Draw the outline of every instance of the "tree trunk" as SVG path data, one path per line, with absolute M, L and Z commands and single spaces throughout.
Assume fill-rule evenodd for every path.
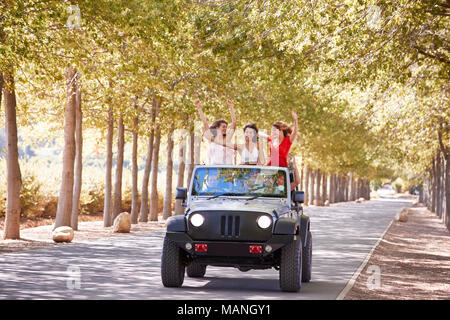
M 370 185 L 370 180 L 367 180 L 366 183 L 367 187 L 366 185 L 366 192 L 367 190 L 366 196 L 366 200 L 370 200 L 371 199 L 370 192 L 371 192 Z
M 351 201 L 355 201 L 356 199 L 356 180 L 353 173 L 350 173 L 349 182 L 349 189 L 350 187 L 349 196 L 349 200 Z
M 139 205 L 139 201 L 138 186 L 137 187 L 138 179 L 138 165 L 137 161 L 138 153 L 138 124 L 139 120 L 137 114 L 133 120 L 133 126 L 132 157 L 132 183 L 131 190 L 132 194 L 131 215 L 131 224 L 138 224 Z M 135 109 L 137 109 L 137 97 L 135 103 Z
M 163 215 L 163 219 L 168 219 L 172 214 L 172 186 L 173 164 L 173 148 L 174 144 L 173 139 L 174 123 L 172 123 L 170 130 L 167 136 L 168 141 L 167 144 L 167 158 L 166 181 L 166 187 L 164 199 Z
M 315 179 L 316 183 L 315 190 L 315 199 L 314 204 L 317 206 L 319 206 L 323 205 L 321 197 L 321 172 L 318 168 L 316 171 L 316 175 Z
M 344 180 L 343 175 L 340 174 L 338 177 L 338 202 L 343 202 L 344 200 Z
M 433 160 L 432 173 L 432 194 L 431 192 L 432 198 L 431 211 L 435 213 L 436 212 L 437 194 L 437 158 L 436 156 Z
M 438 130 L 438 140 L 439 144 L 443 157 L 442 168 L 443 166 L 443 173 L 442 177 L 443 183 L 443 208 L 442 213 L 444 217 L 444 223 L 449 231 L 450 229 L 450 171 L 449 167 L 450 151 L 450 147 L 445 145 L 442 137 L 444 128 L 444 122 L 442 121 Z
M 303 189 L 305 193 L 304 196 L 304 204 L 307 205 L 309 204 L 309 186 L 310 180 L 309 182 L 310 176 L 310 170 L 312 170 L 308 167 L 310 166 L 306 166 L 305 174 L 304 189 Z
M 314 187 L 315 177 L 314 170 L 311 169 L 310 172 L 310 176 L 309 183 L 310 181 L 309 192 L 309 205 L 313 205 L 314 204 L 315 196 L 314 191 Z
M 439 218 L 442 218 L 443 200 L 443 196 L 442 198 L 443 192 L 443 187 L 442 189 L 443 180 L 442 159 L 440 151 L 438 150 L 436 157 L 437 157 L 436 175 L 437 181 L 437 185 L 436 190 L 437 194 L 436 196 L 437 200 L 436 205 L 436 213 Z
M 183 135 L 179 144 L 179 158 L 178 173 L 177 184 L 177 188 L 179 188 L 183 187 L 184 179 L 185 166 L 186 150 L 186 139 Z M 184 214 L 184 208 L 181 204 L 182 200 L 178 198 L 175 202 L 175 215 L 180 215 Z
M 78 230 L 78 218 L 80 211 L 80 197 L 82 185 L 82 148 L 83 144 L 82 131 L 82 120 L 81 97 L 81 93 L 79 81 L 79 77 L 78 76 L 76 86 L 76 108 L 75 112 L 76 116 L 75 135 L 75 142 L 76 146 L 75 157 L 75 176 L 73 197 L 72 202 L 71 224 L 72 230 Z
M 430 169 L 428 169 L 428 177 L 427 192 L 427 196 L 428 200 L 427 201 L 427 209 L 431 211 L 432 203 L 432 165 Z
M 191 127 L 189 139 L 189 161 L 188 166 L 187 185 L 188 189 L 190 184 L 190 183 L 194 167 L 195 163 L 194 152 L 195 154 L 195 145 L 194 147 L 195 141 L 195 133 L 192 125 Z
M 346 201 L 346 202 L 350 200 L 350 181 L 346 173 L 344 176 L 344 201 Z
M 117 148 L 118 152 L 117 153 L 116 170 L 115 175 L 114 196 L 113 200 L 112 221 L 121 213 L 122 207 L 122 179 L 123 173 L 124 151 L 124 127 L 123 118 L 120 116 L 118 124 L 118 143 Z
M 365 200 L 366 196 L 366 181 L 365 179 L 361 179 L 360 181 L 359 194 L 359 198 L 364 198 Z
M 300 182 L 299 186 L 301 191 L 305 190 L 303 183 L 304 183 L 304 166 L 303 157 L 301 161 L 300 172 Z
M 13 76 L 5 73 L 4 78 L 0 73 L 0 92 L 3 86 L 5 109 L 5 122 L 7 145 L 6 164 L 7 182 L 7 196 L 6 211 L 5 226 L 3 238 L 6 239 L 20 239 L 20 221 L 21 205 L 20 200 L 21 182 L 21 174 L 19 162 L 17 125 L 16 110 L 17 105 L 15 91 L 15 84 Z M 1 102 L 1 95 L 0 97 L 0 104 Z
M 425 204 L 426 202 L 426 190 L 425 192 L 426 184 L 426 174 L 423 174 L 423 180 L 421 186 L 420 184 L 419 197 L 419 203 Z
M 67 90 L 67 101 L 65 109 L 65 117 L 64 138 L 65 142 L 63 154 L 63 167 L 61 187 L 58 202 L 55 225 L 55 228 L 62 226 L 70 226 L 71 220 L 73 194 L 74 174 L 75 148 L 76 150 L 75 141 L 76 115 L 76 88 L 75 84 L 76 70 L 70 67 L 66 71 L 66 78 L 68 83 Z
M 161 135 L 160 125 L 158 124 L 156 128 L 155 139 L 153 151 L 151 175 L 150 198 L 150 221 L 158 221 L 159 208 L 158 205 L 158 195 L 157 182 L 158 172 L 159 154 Z
M 335 201 L 336 203 L 341 201 L 340 196 L 340 183 L 341 181 L 340 176 L 341 175 L 337 174 L 335 176 Z
M 154 134 L 154 123 L 156 118 L 157 110 L 157 101 L 154 97 L 152 104 L 151 119 L 151 129 L 149 138 L 148 143 L 146 159 L 145 167 L 143 176 L 141 196 L 140 210 L 139 221 L 142 222 L 147 222 L 148 220 L 149 207 L 148 198 L 149 197 L 148 190 L 149 180 L 153 154 Z
M 329 194 L 329 198 L 330 204 L 336 202 L 335 200 L 336 188 L 335 179 L 335 175 L 336 174 L 332 173 L 330 175 L 330 185 L 329 190 L 330 190 Z
M 366 180 L 362 179 L 360 181 L 360 197 L 364 198 L 365 193 L 364 189 L 364 185 L 365 181 Z
M 327 193 L 327 173 L 325 172 L 323 172 L 322 177 L 322 195 L 321 200 L 322 198 L 322 204 L 325 204 L 325 202 L 327 199 L 329 203 L 329 201 Z
M 108 128 L 107 132 L 106 155 L 106 166 L 105 185 L 104 206 L 103 215 L 104 227 L 110 227 L 112 224 L 112 211 L 111 207 L 112 201 L 112 165 L 113 151 L 112 153 L 113 142 L 114 126 L 113 111 L 111 106 L 109 106 L 108 115 Z
M 449 166 L 450 156 L 450 152 L 447 151 L 445 155 L 445 184 L 445 217 L 444 222 L 446 225 L 448 230 L 450 230 L 450 170 Z
M 201 163 L 201 151 L 202 135 L 200 134 L 195 133 L 194 144 L 194 165 L 202 164 Z M 237 159 L 235 157 L 235 163 L 237 163 Z M 235 155 L 237 155 L 237 152 L 235 152 Z M 237 136 L 238 135 L 235 135 L 235 139 Z

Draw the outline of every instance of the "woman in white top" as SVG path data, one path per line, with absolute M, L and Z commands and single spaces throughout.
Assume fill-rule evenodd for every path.
M 258 129 L 256 125 L 251 122 L 244 127 L 244 131 L 245 143 L 241 144 L 232 144 L 228 142 L 226 147 L 236 150 L 240 153 L 241 157 L 241 165 L 264 165 L 265 163 L 264 148 L 261 140 L 258 136 Z
M 230 165 L 234 164 L 234 159 L 235 153 L 233 149 L 227 148 L 227 142 L 229 144 L 236 128 L 236 117 L 232 102 L 228 98 L 227 102 L 229 106 L 232 120 L 229 130 L 227 121 L 221 119 L 214 122 L 209 126 L 205 115 L 200 105 L 200 101 L 196 99 L 195 103 L 201 118 L 203 125 L 203 135 L 210 143 L 208 153 L 211 165 L 221 165 L 223 164 Z

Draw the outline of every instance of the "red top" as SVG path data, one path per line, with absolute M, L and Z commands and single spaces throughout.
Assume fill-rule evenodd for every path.
M 270 159 L 268 163 L 266 164 L 269 166 L 275 166 L 286 167 L 288 166 L 287 161 L 287 156 L 291 147 L 292 143 L 290 139 L 290 136 L 286 136 L 280 144 L 275 148 L 272 143 L 272 141 L 270 137 L 268 139 L 270 143 Z

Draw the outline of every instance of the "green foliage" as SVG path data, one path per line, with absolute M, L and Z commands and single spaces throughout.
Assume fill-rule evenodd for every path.
M 392 182 L 392 185 L 395 189 L 397 193 L 401 193 L 404 189 L 405 191 L 405 185 L 404 181 L 400 178 L 397 178 L 396 180 Z
M 80 195 L 80 203 L 81 209 L 80 214 L 97 214 L 103 212 L 104 200 L 104 182 L 91 183 L 86 184 L 82 191 Z
M 448 7 L 436 1 L 346 1 L 342 2 L 293 0 L 257 1 L 252 0 L 214 1 L 133 0 L 129 1 L 76 1 L 81 18 L 73 28 L 68 27 L 68 21 L 77 12 L 68 10 L 73 3 L 66 1 L 7 1 L 0 3 L 0 71 L 15 71 L 19 101 L 19 122 L 23 125 L 35 122 L 48 124 L 45 128 L 53 132 L 61 131 L 65 97 L 64 71 L 69 64 L 75 66 L 81 75 L 84 122 L 84 127 L 100 131 L 99 141 L 104 141 L 108 108 L 113 107 L 115 119 L 123 117 L 127 129 L 131 129 L 134 117 L 139 116 L 139 136 L 147 137 L 153 124 L 150 120 L 152 101 L 161 100 L 161 107 L 155 123 L 162 123 L 163 136 L 173 123 L 182 130 L 198 116 L 192 101 L 201 99 L 210 120 L 229 117 L 225 102 L 229 97 L 235 104 L 239 128 L 248 122 L 256 122 L 260 128 L 269 131 L 272 123 L 279 120 L 291 123 L 290 110 L 295 110 L 299 116 L 299 137 L 293 151 L 311 167 L 339 173 L 352 172 L 361 178 L 380 179 L 401 174 L 405 180 L 419 176 L 426 169 L 437 146 L 437 131 L 441 130 L 444 145 L 449 145 L 448 125 L 450 116 L 448 105 L 449 64 L 447 15 Z M 85 204 L 100 205 L 101 185 L 96 185 L 86 194 Z
M 20 194 L 20 198 L 22 213 L 22 217 L 28 217 L 32 215 L 37 209 L 43 198 L 41 191 L 41 182 L 39 182 L 34 174 L 30 173 L 22 176 L 22 185 Z

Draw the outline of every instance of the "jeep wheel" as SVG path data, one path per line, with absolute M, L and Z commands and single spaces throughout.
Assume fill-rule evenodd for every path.
M 165 287 L 180 287 L 183 283 L 184 279 L 185 267 L 182 260 L 182 250 L 173 242 L 165 237 L 164 240 L 162 253 L 161 264 L 161 274 L 162 282 Z
M 311 280 L 312 262 L 312 236 L 310 231 L 308 231 L 307 236 L 306 245 L 303 249 L 302 254 L 302 282 L 308 282 Z
M 280 287 L 282 291 L 293 292 L 298 292 L 301 287 L 302 265 L 302 244 L 300 238 L 299 238 L 281 249 L 280 271 Z
M 204 265 L 194 262 L 193 262 L 186 267 L 186 272 L 189 277 L 195 278 L 199 278 L 204 277 L 204 276 L 206 272 L 206 265 Z

